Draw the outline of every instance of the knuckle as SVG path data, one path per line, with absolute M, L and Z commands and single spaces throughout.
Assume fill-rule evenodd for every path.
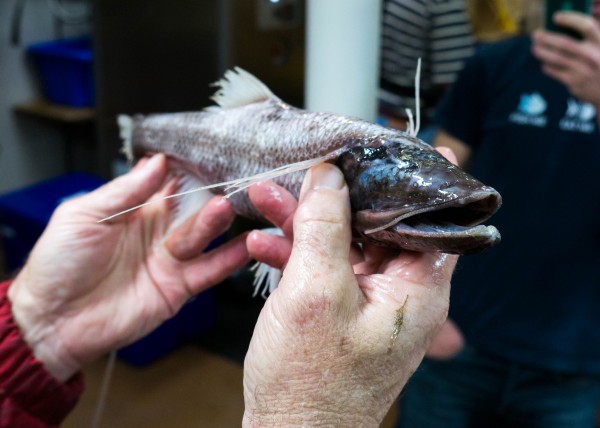
M 327 192 L 320 191 L 308 196 L 310 199 L 309 203 L 300 204 L 296 213 L 296 218 L 303 222 L 316 225 L 325 224 L 343 224 L 347 219 L 347 215 L 338 202 L 322 194 Z
M 55 210 L 56 215 L 63 216 L 73 213 L 79 209 L 80 202 L 79 202 L 78 198 L 74 198 L 63 201 Z

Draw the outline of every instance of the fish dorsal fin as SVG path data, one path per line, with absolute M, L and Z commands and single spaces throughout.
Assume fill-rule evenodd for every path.
M 228 70 L 223 77 L 213 85 L 221 88 L 211 97 L 218 105 L 206 109 L 212 111 L 223 109 L 229 109 L 267 100 L 273 100 L 281 102 L 280 98 L 273 94 L 266 85 L 253 75 L 239 67 L 236 67 L 232 70 Z

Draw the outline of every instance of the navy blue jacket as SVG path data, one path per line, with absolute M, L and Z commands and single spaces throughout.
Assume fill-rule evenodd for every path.
M 502 235 L 502 243 L 483 254 L 461 257 L 452 284 L 450 315 L 464 332 L 468 343 L 483 351 L 515 362 L 561 372 L 589 374 L 600 373 L 600 138 L 594 106 L 577 100 L 565 86 L 543 74 L 540 64 L 531 54 L 530 37 L 521 37 L 484 47 L 469 61 L 441 104 L 437 114 L 437 124 L 451 135 L 469 145 L 473 152 L 469 169 L 475 177 L 497 189 L 503 197 L 503 207 L 488 223 L 497 226 Z

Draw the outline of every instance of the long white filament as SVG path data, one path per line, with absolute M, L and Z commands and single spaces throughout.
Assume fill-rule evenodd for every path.
M 405 110 L 408 118 L 407 133 L 415 138 L 417 136 L 420 129 L 420 85 L 421 63 L 421 58 L 419 58 L 415 75 L 415 98 L 416 120 L 416 126 L 415 124 L 412 111 L 408 108 Z
M 108 396 L 108 392 L 114 369 L 116 359 L 116 355 L 117 351 L 112 351 L 109 355 L 106 368 L 102 378 L 101 386 L 96 406 L 92 419 L 91 428 L 99 428 L 101 423 L 101 422 Z
M 242 191 L 255 184 L 260 182 L 291 173 L 308 169 L 316 165 L 338 156 L 341 149 L 320 157 L 282 166 L 272 170 L 261 173 L 248 177 L 242 178 L 192 189 L 182 192 L 154 199 L 117 213 L 99 220 L 98 224 L 130 212 L 151 204 L 157 202 L 204 190 L 221 187 L 225 188 L 225 199 L 236 193 Z

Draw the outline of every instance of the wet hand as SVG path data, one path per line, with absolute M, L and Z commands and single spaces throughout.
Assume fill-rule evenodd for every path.
M 279 266 L 283 265 L 291 247 L 291 253 L 278 288 L 269 297 L 258 320 L 244 366 L 245 426 L 266 425 L 304 426 L 330 423 L 341 426 L 378 426 L 402 387 L 421 361 L 434 334 L 446 318 L 451 274 L 456 261 L 456 256 L 398 251 L 367 245 L 360 248 L 351 246 L 350 209 L 347 187 L 339 170 L 331 165 L 321 165 L 308 172 L 298 204 L 285 190 L 271 183 L 254 187 L 250 192 L 254 204 L 288 236 L 281 238 L 254 232 L 248 237 L 248 249 L 255 258 Z
M 8 290 L 14 317 L 36 356 L 57 379 L 66 380 L 85 364 L 109 351 L 130 343 L 148 333 L 162 322 L 175 314 L 190 297 L 215 284 L 248 261 L 243 235 L 208 253 L 201 252 L 211 241 L 228 227 L 234 216 L 229 204 L 216 197 L 196 216 L 178 229 L 165 242 L 164 238 L 169 226 L 169 202 L 163 201 L 103 223 L 96 222 L 110 215 L 148 200 L 163 186 L 166 176 L 166 158 L 160 154 L 150 159 L 141 161 L 132 172 L 111 182 L 92 193 L 64 203 L 56 211 L 25 266 Z

